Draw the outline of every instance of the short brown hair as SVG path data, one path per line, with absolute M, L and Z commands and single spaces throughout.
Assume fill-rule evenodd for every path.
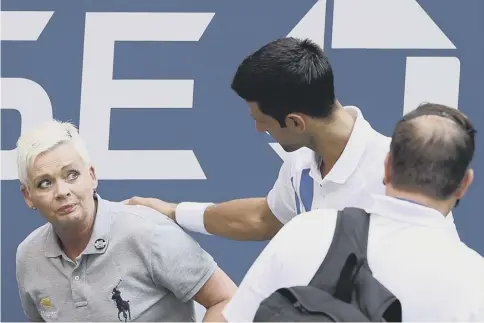
M 391 183 L 395 188 L 420 193 L 432 198 L 445 199 L 449 197 L 458 189 L 473 158 L 475 147 L 475 130 L 472 124 L 464 114 L 457 110 L 444 105 L 430 103 L 426 103 L 421 105 L 415 110 L 405 115 L 397 124 L 393 134 L 390 148 L 392 176 Z

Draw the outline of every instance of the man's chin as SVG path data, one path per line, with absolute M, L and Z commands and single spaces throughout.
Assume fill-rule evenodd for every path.
M 301 148 L 300 146 L 285 146 L 281 145 L 281 146 L 285 152 L 290 153 L 295 151 Z

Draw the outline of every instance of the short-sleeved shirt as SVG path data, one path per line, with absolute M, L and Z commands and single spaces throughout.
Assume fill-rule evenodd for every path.
M 439 211 L 413 203 L 381 195 L 373 196 L 368 211 L 371 215 L 368 242 L 368 263 L 375 277 L 401 301 L 403 312 L 403 321 L 427 321 L 442 322 L 459 321 L 463 322 L 484 321 L 484 258 L 475 251 L 467 247 L 455 234 L 455 227 Z M 261 302 L 279 288 L 308 285 L 318 269 L 325 259 L 334 236 L 337 218 L 337 210 L 327 209 L 319 209 L 298 216 L 287 223 L 269 243 L 256 260 L 241 283 L 236 293 L 225 308 L 223 315 L 228 322 L 251 322 Z
M 287 155 L 272 190 L 268 193 L 267 200 L 271 210 L 281 223 L 285 224 L 298 214 L 324 208 L 333 209 L 341 209 L 345 207 L 358 207 L 365 208 L 371 200 L 371 194 L 385 195 L 384 174 L 384 160 L 389 151 L 391 139 L 377 132 L 364 117 L 359 109 L 353 106 L 344 107 L 355 119 L 355 123 L 348 141 L 340 157 L 330 171 L 325 176 L 321 175 L 320 167 L 322 160 L 315 152 L 307 148 L 302 148 Z M 454 227 L 454 231 L 457 236 L 452 213 L 446 218 Z
M 201 248 L 199 244 L 170 219 L 147 207 L 125 205 L 121 203 L 107 201 L 98 197 L 98 207 L 91 239 L 85 250 L 74 262 L 68 258 L 59 246 L 58 239 L 51 224 L 47 223 L 30 234 L 18 247 L 16 263 L 16 274 L 22 306 L 27 317 L 34 321 L 118 321 L 118 306 L 122 309 L 129 307 L 132 321 L 194 321 L 195 317 L 193 297 L 203 286 L 216 270 L 217 265 L 211 256 Z M 124 322 L 122 310 L 120 316 Z

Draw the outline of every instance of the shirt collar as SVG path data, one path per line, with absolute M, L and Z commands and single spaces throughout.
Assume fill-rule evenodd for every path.
M 376 195 L 372 195 L 372 201 L 371 206 L 367 208 L 367 212 L 396 219 L 400 221 L 409 222 L 421 225 L 436 227 L 440 227 L 446 229 L 455 230 L 452 217 L 450 216 L 444 216 L 440 211 L 408 200 L 399 199 L 383 195 Z
M 92 234 L 89 242 L 82 254 L 99 254 L 104 253 L 107 249 L 110 237 L 112 218 L 112 213 L 110 210 L 109 202 L 100 198 L 100 196 L 96 195 L 98 203 L 94 226 Z M 52 225 L 50 225 L 45 244 L 45 253 L 46 257 L 57 257 L 64 254 L 60 246 L 58 238 Z
M 345 106 L 344 108 L 357 117 L 356 118 L 354 126 L 348 142 L 345 147 L 340 157 L 330 171 L 324 178 L 327 180 L 340 184 L 344 184 L 356 169 L 365 151 L 367 142 L 369 137 L 368 134 L 374 131 L 368 122 L 364 118 L 360 110 L 354 106 Z M 314 153 L 314 157 L 311 165 L 311 169 L 310 173 L 313 178 L 321 179 L 320 166 L 322 159 Z
M 47 237 L 45 243 L 45 253 L 46 257 L 57 257 L 63 254 L 63 252 L 60 247 L 57 235 L 56 235 L 54 230 L 52 224 L 49 224 L 49 229 L 47 235 Z

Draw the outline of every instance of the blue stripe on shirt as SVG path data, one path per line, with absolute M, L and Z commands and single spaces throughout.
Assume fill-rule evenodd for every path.
M 300 208 L 300 204 L 299 199 L 297 193 L 295 189 L 293 178 L 292 176 L 291 178 L 291 183 L 295 193 L 296 212 L 298 214 L 302 213 L 301 212 Z
M 312 207 L 312 204 L 314 192 L 314 185 L 312 177 L 309 175 L 310 169 L 308 168 L 303 170 L 301 174 L 300 188 L 299 190 L 301 199 L 304 206 L 306 212 L 310 211 Z

